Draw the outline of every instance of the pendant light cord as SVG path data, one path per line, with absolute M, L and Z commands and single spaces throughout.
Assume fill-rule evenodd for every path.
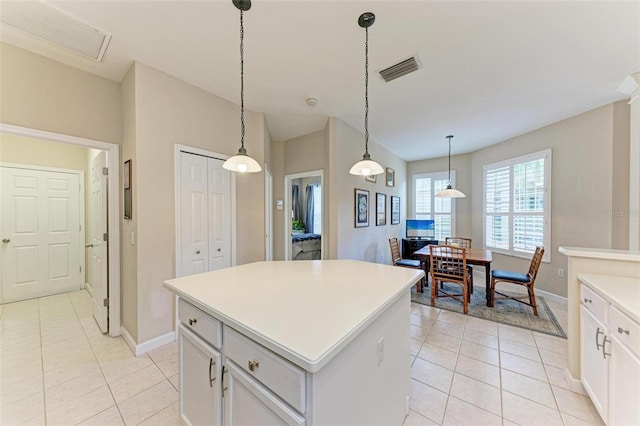
M 241 92 L 240 96 L 241 100 L 241 147 L 244 151 L 245 128 L 244 117 L 244 52 L 243 45 L 244 33 L 243 16 L 243 12 L 244 11 L 240 10 L 240 65 L 241 87 Z
M 365 43 L 365 155 L 368 154 L 368 141 L 369 139 L 368 122 L 369 105 L 368 98 L 368 81 L 369 77 L 368 70 L 368 25 L 365 29 L 366 36 Z
M 450 137 L 448 138 L 449 144 L 448 165 L 448 177 L 449 185 L 451 185 L 451 178 L 450 180 L 451 172 L 451 139 Z

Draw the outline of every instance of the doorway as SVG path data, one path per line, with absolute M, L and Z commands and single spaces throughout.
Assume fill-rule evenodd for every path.
M 103 260 L 108 259 L 105 274 L 104 291 L 105 297 L 100 299 L 103 318 L 95 318 L 98 324 L 106 324 L 109 318 L 113 319 L 109 323 L 108 330 L 109 336 L 117 336 L 121 335 L 120 312 L 120 260 L 119 183 L 119 146 L 115 144 L 88 139 L 5 124 L 0 124 L 0 132 L 3 138 L 14 137 L 28 138 L 46 143 L 55 142 L 78 147 L 89 148 L 89 151 L 98 150 L 107 152 L 107 168 L 105 172 L 111 171 L 111 179 L 105 179 L 108 200 L 104 216 L 109 232 L 102 235 L 107 244 Z M 81 252 L 80 259 L 86 258 L 83 254 L 85 238 L 84 218 L 81 219 L 80 248 Z M 82 276 L 85 276 L 85 262 L 82 260 Z M 107 332 L 106 325 L 103 331 Z M 60 275 L 60 271 L 55 272 Z
M 285 260 L 319 260 L 324 258 L 324 246 L 322 237 L 324 217 L 323 211 L 324 201 L 323 170 L 314 171 L 295 174 L 285 176 L 285 224 Z

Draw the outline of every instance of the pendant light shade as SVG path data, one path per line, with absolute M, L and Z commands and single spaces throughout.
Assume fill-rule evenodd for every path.
M 235 172 L 245 173 L 260 172 L 262 169 L 258 162 L 249 156 L 244 146 L 245 133 L 244 112 L 244 53 L 243 46 L 244 36 L 243 13 L 251 8 L 251 0 L 232 0 L 235 7 L 240 10 L 240 66 L 241 88 L 241 146 L 236 155 L 226 160 L 223 164 L 223 168 Z
M 446 189 L 440 191 L 435 194 L 435 197 L 442 198 L 462 198 L 466 197 L 464 193 L 453 188 L 451 184 L 451 140 L 454 136 L 450 135 L 445 137 L 448 139 L 449 146 L 448 163 L 448 179 L 449 183 Z
M 365 132 L 365 152 L 361 160 L 354 165 L 350 170 L 350 174 L 364 176 L 382 174 L 385 170 L 376 162 L 370 159 L 370 155 L 368 152 L 368 142 L 369 138 L 368 125 L 368 113 L 369 109 L 368 100 L 368 29 L 375 21 L 375 15 L 370 12 L 366 12 L 359 16 L 358 22 L 359 26 L 365 29 L 365 118 L 364 122 Z

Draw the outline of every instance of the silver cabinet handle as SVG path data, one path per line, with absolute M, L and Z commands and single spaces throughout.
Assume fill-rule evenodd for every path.
M 592 303 L 592 300 L 590 299 L 584 298 L 583 301 L 584 299 L 584 303 Z
M 225 391 L 229 388 L 226 388 L 224 385 L 224 381 L 225 373 L 228 371 L 226 367 L 223 365 L 222 369 L 221 388 L 222 393 L 222 397 L 223 399 L 225 395 Z
M 220 252 L 221 252 L 221 248 L 218 248 L 217 251 Z
M 189 325 L 191 326 L 197 323 L 197 319 L 195 318 L 189 318 Z
M 604 337 L 604 332 L 600 330 L 600 329 L 598 326 L 595 336 L 596 350 L 599 351 L 601 347 L 604 347 L 604 343 L 602 344 L 600 344 L 598 340 L 598 337 L 601 333 Z M 606 335 L 605 338 L 606 340 Z
M 85 248 L 92 248 L 95 246 L 92 244 L 87 244 L 86 243 Z
M 606 337 L 608 336 L 604 336 L 602 347 L 603 357 L 605 360 L 607 356 L 611 356 L 611 353 L 607 353 L 606 350 L 605 346 L 607 345 L 605 344 L 612 341 Z
M 216 379 L 214 376 L 212 379 L 212 370 L 214 365 L 215 367 L 216 363 L 213 359 L 214 358 L 210 358 L 209 370 L 209 374 L 210 388 L 213 388 L 213 383 Z
M 1 241 L 4 243 L 8 243 L 12 240 L 5 238 Z
M 255 371 L 255 369 L 259 367 L 259 361 L 255 360 L 250 360 L 248 363 L 248 367 L 250 371 Z
M 617 331 L 619 332 L 617 333 L 623 334 L 623 333 L 627 335 L 631 334 L 630 333 L 629 330 L 625 330 L 620 327 L 618 327 Z
M 200 250 L 198 250 L 197 249 L 196 254 L 200 254 Z

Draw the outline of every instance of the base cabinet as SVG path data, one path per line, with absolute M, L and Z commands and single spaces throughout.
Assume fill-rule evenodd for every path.
M 220 380 L 222 363 L 221 353 L 208 344 L 181 324 L 179 328 L 179 347 L 180 395 L 179 404 L 180 416 L 186 425 L 216 425 L 221 424 L 222 405 Z
M 606 425 L 640 425 L 640 412 L 638 395 L 640 395 L 640 324 L 630 316 L 617 309 L 604 292 L 597 295 L 596 290 L 582 283 L 581 288 L 580 326 L 580 377 L 582 383 L 603 420 Z
M 272 393 L 258 382 L 246 374 L 232 362 L 230 361 L 225 364 L 224 378 L 225 382 L 224 401 L 224 425 L 305 425 L 305 419 L 287 406 Z

